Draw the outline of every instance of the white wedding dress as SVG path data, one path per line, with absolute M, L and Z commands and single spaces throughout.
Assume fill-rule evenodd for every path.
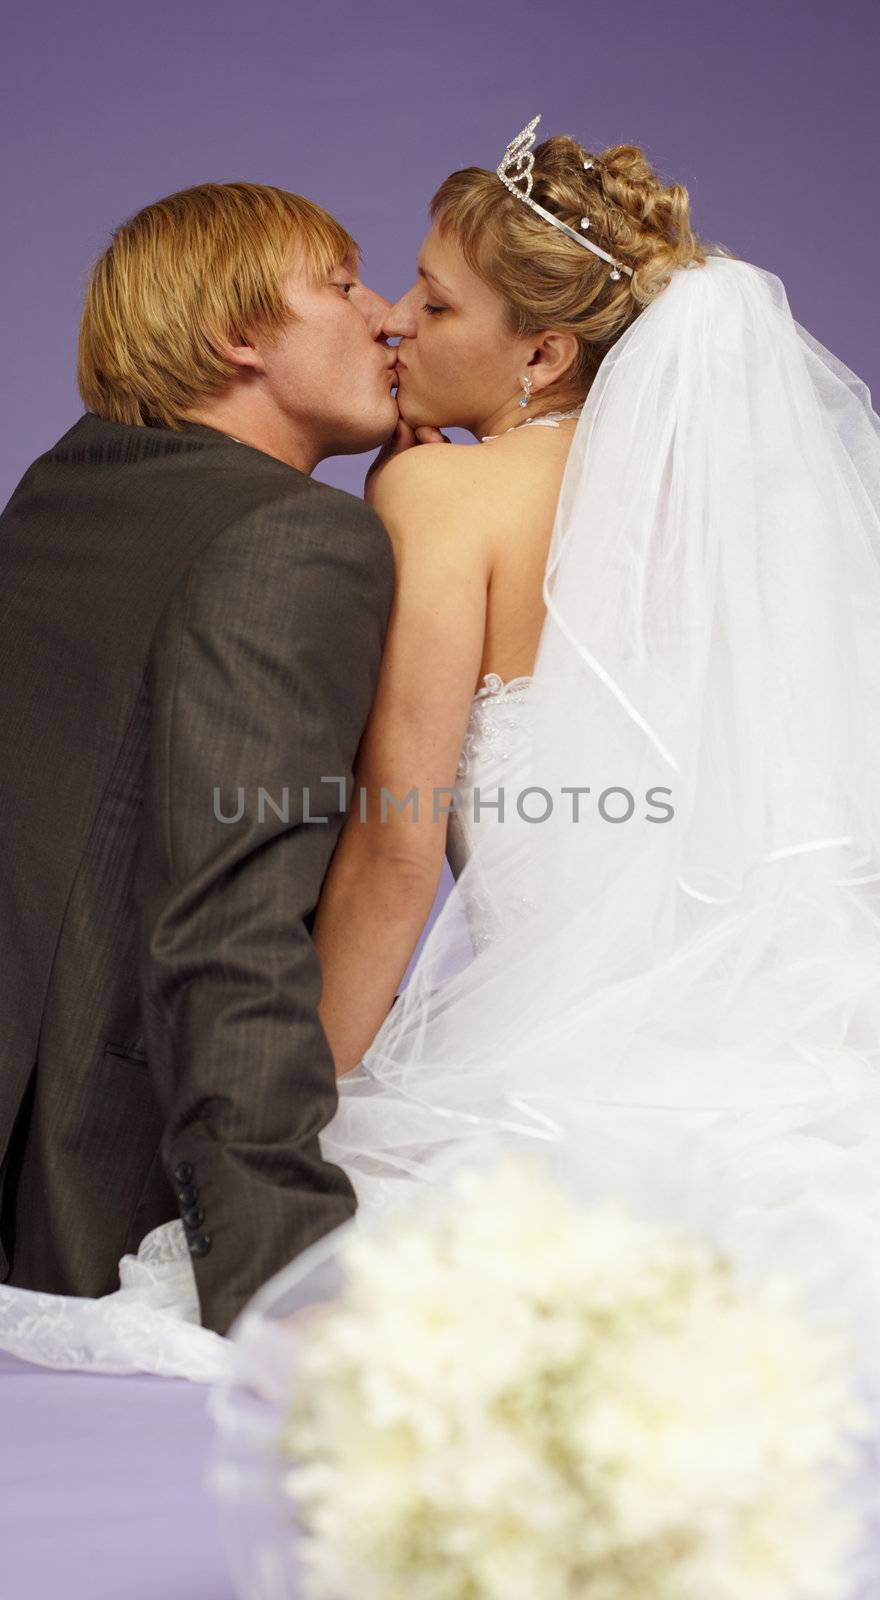
M 785 1093 L 774 1110 L 772 1085 L 755 1080 L 742 1087 L 723 1070 L 722 1052 L 716 1047 L 717 1075 L 687 1072 L 680 1056 L 664 1075 L 657 1051 L 646 1053 L 627 1077 L 625 1099 L 598 1090 L 595 1099 L 573 1093 L 569 1105 L 540 1094 L 540 1063 L 521 1078 L 522 1095 L 510 1095 L 495 1111 L 455 1109 L 453 1096 L 424 1068 L 427 1085 L 414 1095 L 416 1076 L 399 1085 L 383 1076 L 382 1049 L 390 1017 L 362 1064 L 339 1080 L 340 1108 L 322 1137 L 323 1152 L 346 1170 L 358 1193 L 360 1217 L 373 1221 L 412 1195 L 414 1182 L 444 1184 L 472 1136 L 476 1156 L 500 1132 L 502 1144 L 573 1139 L 576 1147 L 561 1159 L 582 1167 L 573 1184 L 583 1198 L 615 1190 L 652 1214 L 711 1228 L 740 1261 L 762 1272 L 783 1264 L 797 1268 L 820 1304 L 839 1298 L 860 1321 L 864 1341 L 880 1349 L 880 1034 L 867 1039 L 857 1064 L 838 1053 L 838 1082 L 822 1068 L 793 1103 Z M 534 678 L 487 674 L 473 701 L 456 778 L 457 799 L 448 824 L 447 857 L 461 895 L 459 907 L 448 899 L 446 931 L 437 927 L 444 958 L 431 971 L 442 990 L 457 937 L 478 955 L 511 940 L 515 926 L 529 927 L 530 914 L 541 911 L 540 883 L 503 893 L 503 859 L 493 876 L 493 847 L 505 855 L 493 811 L 474 822 L 474 793 L 493 798 L 530 746 L 535 709 Z M 880 990 L 880 935 L 877 931 L 878 965 L 872 990 Z M 296 1266 L 276 1281 L 296 1285 Z M 876 1397 L 880 1401 L 880 1361 L 876 1362 Z M 714 1184 L 714 1191 L 694 1192 L 700 1182 Z M 682 1160 L 692 1163 L 689 1173 L 674 1170 Z M 431 949 L 425 950 L 422 966 L 431 965 Z
M 863 383 L 793 319 L 781 281 L 753 265 L 720 255 L 680 272 L 606 355 L 586 402 L 567 459 L 543 586 L 547 614 L 532 675 L 506 684 L 490 673 L 472 708 L 459 775 L 461 815 L 451 814 L 448 839 L 457 881 L 426 938 L 409 982 L 359 1065 L 339 1081 L 339 1110 L 321 1138 L 325 1153 L 348 1171 L 365 1220 L 437 1183 L 471 1150 L 524 1141 L 577 1171 L 579 1194 L 623 1194 L 646 1214 L 706 1227 L 747 1269 L 795 1271 L 815 1305 L 840 1311 L 858 1344 L 863 1383 L 880 1406 L 880 424 Z M 473 797 L 504 782 L 505 822 L 489 811 L 474 824 Z M 297 1263 L 276 1279 L 276 1298 L 297 1294 Z M 666 801 L 674 814 L 661 822 L 652 808 Z M 529 822 L 513 806 L 528 793 Z
M 721 256 L 674 279 L 606 355 L 578 421 L 565 472 L 544 582 L 547 615 L 532 676 L 505 681 L 488 673 L 471 706 L 447 842 L 455 882 L 425 941 L 408 983 L 358 1067 L 339 1080 L 339 1110 L 321 1136 L 323 1152 L 348 1172 L 367 1223 L 445 1176 L 451 1164 L 495 1140 L 565 1150 L 588 1192 L 622 1192 L 651 1215 L 688 1213 L 753 1267 L 792 1266 L 823 1302 L 845 1306 L 859 1334 L 875 1396 L 880 1365 L 880 933 L 880 427 L 863 384 L 793 321 L 781 283 L 761 269 Z M 199 1326 L 181 1226 L 158 1228 L 122 1266 L 125 1288 L 101 1301 L 69 1301 L 0 1288 L 0 1347 L 49 1364 L 172 1371 L 203 1378 L 224 1362 L 226 1342 Z M 127 1315 L 143 1269 L 152 1303 L 143 1338 Z M 656 792 L 671 802 L 672 818 L 646 820 Z M 475 801 L 497 799 L 505 791 L 505 817 Z M 567 795 L 540 823 L 543 797 Z

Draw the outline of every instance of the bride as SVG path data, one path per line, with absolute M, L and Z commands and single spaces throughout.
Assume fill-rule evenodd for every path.
M 684 188 L 664 185 L 635 146 L 592 152 L 563 135 L 534 146 L 537 117 L 508 147 L 497 169 L 454 172 L 435 194 L 415 285 L 390 311 L 385 333 L 399 336 L 399 430 L 369 472 L 367 490 L 395 544 L 397 584 L 378 693 L 358 754 L 353 802 L 312 927 L 325 978 L 320 1014 L 338 1067 L 339 1111 L 320 1137 L 324 1154 L 347 1170 L 367 1219 L 420 1191 L 480 1139 L 572 1141 L 596 1188 L 622 1186 L 658 1208 L 683 1134 L 702 1152 L 700 1205 L 753 1260 L 779 1253 L 780 1225 L 795 1217 L 814 1257 L 820 1240 L 865 1325 L 878 1329 L 880 1183 L 880 425 L 863 384 L 794 321 L 779 279 L 695 238 Z M 191 1269 L 177 1222 L 122 1265 L 127 1320 L 101 1345 L 106 1319 L 75 1330 L 82 1364 L 137 1362 L 201 1377 L 217 1367 L 222 1340 L 194 1325 Z M 433 904 L 445 850 L 455 879 L 402 992 L 395 997 Z M 147 1348 L 138 1297 L 149 1288 L 162 1330 Z M 445 443 L 441 426 L 468 429 L 475 446 Z
M 412 428 L 460 424 L 482 441 L 477 449 L 427 444 L 379 460 L 369 490 L 395 543 L 399 580 L 376 702 L 358 755 L 358 795 L 326 879 L 313 932 L 325 972 L 321 1016 L 336 1059 L 340 1102 L 321 1147 L 349 1173 L 363 1214 L 380 1210 L 444 1171 L 444 1160 L 487 1131 L 557 1140 L 577 1121 L 581 1165 L 630 1185 L 636 1127 L 645 1204 L 664 1182 L 664 1149 L 685 1132 L 713 1157 L 702 1200 L 758 1257 L 781 1222 L 797 1217 L 857 1266 L 860 1313 L 880 1311 L 876 1248 L 880 1189 L 880 427 L 863 384 L 794 322 L 778 278 L 696 241 L 683 188 L 664 186 L 634 146 L 591 153 L 564 136 L 532 148 L 537 118 L 511 143 L 498 169 L 455 172 L 435 195 L 416 286 L 391 310 L 386 331 L 400 334 L 400 414 Z M 394 995 L 433 901 L 444 843 L 456 881 L 395 1004 Z
M 463 425 L 481 441 L 477 449 L 425 444 L 379 460 L 369 490 L 395 542 L 399 579 L 376 701 L 358 756 L 358 795 L 327 876 L 313 932 L 325 975 L 321 1014 L 337 1064 L 340 1102 L 321 1149 L 348 1172 L 366 1221 L 437 1181 L 482 1141 L 549 1141 L 578 1172 L 581 1193 L 619 1193 L 650 1214 L 707 1225 L 742 1265 L 796 1270 L 815 1303 L 848 1312 L 867 1389 L 880 1401 L 880 1267 L 880 490 L 880 425 L 861 382 L 794 321 L 778 278 L 696 241 L 682 188 L 664 186 L 633 146 L 592 153 L 566 137 L 533 148 L 534 122 L 509 147 L 496 173 L 473 168 L 451 175 L 435 196 L 417 284 L 390 313 L 386 331 L 401 334 L 399 407 L 410 427 Z M 455 880 L 401 994 L 394 996 L 433 900 L 445 843 Z M 275 1282 L 280 1300 L 302 1277 L 297 1263 Z

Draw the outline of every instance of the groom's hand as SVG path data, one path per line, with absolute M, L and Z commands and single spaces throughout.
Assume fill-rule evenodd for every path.
M 438 429 L 427 425 L 414 429 L 400 416 L 394 432 L 379 452 L 367 472 L 364 489 L 364 500 L 372 505 L 377 481 L 383 469 L 393 458 L 416 445 L 452 442 Z

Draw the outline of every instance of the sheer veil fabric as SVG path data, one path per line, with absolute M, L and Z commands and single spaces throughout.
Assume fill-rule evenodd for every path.
M 762 1218 L 792 1207 L 866 1245 L 859 1294 L 880 1301 L 874 1248 L 880 1214 L 880 428 L 865 385 L 793 320 L 782 282 L 767 271 L 722 254 L 677 272 L 604 359 L 577 426 L 562 486 L 544 583 L 547 612 L 534 670 L 530 730 L 505 777 L 505 822 L 485 826 L 426 940 L 408 983 L 359 1066 L 339 1080 L 340 1104 L 321 1146 L 348 1171 L 367 1215 L 405 1198 L 482 1138 L 566 1140 L 576 1123 L 581 1164 L 612 1175 L 626 1146 L 638 1148 L 639 1190 L 649 1211 L 677 1138 L 692 1138 L 712 1157 L 701 1178 L 707 1217 L 717 1196 L 758 1242 Z M 494 935 L 475 952 L 467 928 L 489 917 Z

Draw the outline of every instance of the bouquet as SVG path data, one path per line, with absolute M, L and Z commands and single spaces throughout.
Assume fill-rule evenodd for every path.
M 847 1567 L 860 1526 L 839 1489 L 854 1466 L 865 1418 L 851 1381 L 851 1353 L 843 1328 L 810 1323 L 795 1283 L 779 1277 L 743 1282 L 722 1250 L 689 1231 L 646 1223 L 618 1201 L 577 1205 L 532 1158 L 509 1154 L 488 1172 L 465 1170 L 440 1204 L 396 1215 L 378 1231 L 350 1234 L 340 1249 L 345 1288 L 335 1303 L 310 1316 L 301 1330 L 294 1385 L 283 1432 L 284 1486 L 301 1528 L 300 1577 L 309 1600 L 831 1600 L 848 1593 Z

